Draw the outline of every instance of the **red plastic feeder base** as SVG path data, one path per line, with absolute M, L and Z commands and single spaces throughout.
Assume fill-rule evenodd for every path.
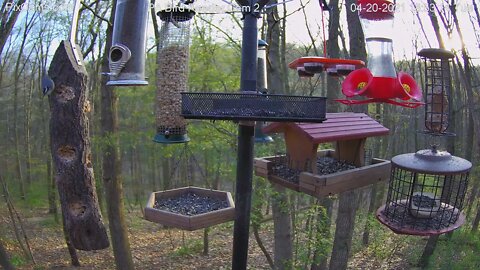
M 384 225 L 393 231 L 394 233 L 407 235 L 426 236 L 430 236 L 444 234 L 456 230 L 465 223 L 465 216 L 459 209 L 449 206 L 445 206 L 451 208 L 450 210 L 452 215 L 458 215 L 457 220 L 453 223 L 443 227 L 442 224 L 433 224 L 437 222 L 433 220 L 436 218 L 418 218 L 413 216 L 408 213 L 404 213 L 400 210 L 394 217 L 387 217 L 385 214 L 385 209 L 386 205 L 384 205 L 377 210 L 376 215 L 377 219 Z

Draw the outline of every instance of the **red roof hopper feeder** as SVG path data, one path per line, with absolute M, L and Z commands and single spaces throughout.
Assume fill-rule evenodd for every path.
M 255 160 L 256 173 L 284 186 L 299 191 L 318 197 L 337 193 L 374 183 L 388 178 L 391 162 L 374 158 L 371 165 L 366 165 L 365 158 L 365 144 L 366 138 L 376 136 L 384 136 L 389 134 L 389 130 L 365 114 L 361 113 L 327 113 L 327 120 L 320 124 L 302 123 L 273 123 L 263 128 L 263 132 L 267 134 L 276 133 L 284 133 L 287 156 L 259 158 Z M 325 174 L 323 170 L 319 165 L 325 157 L 343 163 L 353 166 L 347 170 Z M 298 171 L 298 177 L 287 180 L 279 178 L 274 171 L 282 161 L 287 171 Z M 318 152 L 319 143 L 335 142 L 335 150 L 323 150 Z

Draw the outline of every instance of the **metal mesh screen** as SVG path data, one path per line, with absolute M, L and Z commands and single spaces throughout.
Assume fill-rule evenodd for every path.
M 187 91 L 188 75 L 190 24 L 191 14 L 187 12 L 174 12 L 173 10 L 169 12 L 161 11 L 159 15 L 162 21 L 160 31 L 160 44 L 157 56 L 158 65 L 157 74 L 156 116 L 157 132 L 160 134 L 181 135 L 186 133 L 186 121 L 181 115 L 181 92 Z
M 326 98 L 322 97 L 311 97 L 282 95 L 264 94 L 230 93 L 182 93 L 182 114 L 185 118 L 192 119 L 233 120 L 250 120 L 280 122 L 282 121 L 295 122 L 321 122 L 325 120 L 326 112 Z
M 386 205 L 380 213 L 380 218 L 386 221 L 387 225 L 395 231 L 402 233 L 422 235 L 429 235 L 449 231 L 455 228 L 461 220 L 461 210 L 463 206 L 463 202 L 467 187 L 469 173 L 453 174 L 446 175 L 442 174 L 430 174 L 411 171 L 397 166 L 392 161 L 392 169 Z

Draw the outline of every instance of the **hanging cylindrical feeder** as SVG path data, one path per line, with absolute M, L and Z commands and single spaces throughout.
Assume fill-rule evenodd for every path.
M 449 124 L 449 111 L 451 84 L 451 76 L 450 67 L 454 54 L 448 50 L 431 48 L 422 50 L 417 54 L 424 60 L 425 78 L 425 89 L 424 89 L 426 98 L 425 105 L 425 128 L 427 129 L 427 133 L 434 135 L 440 135 L 445 134 Z
M 181 115 L 182 100 L 181 92 L 186 92 L 188 83 L 189 44 L 190 34 L 190 21 L 196 13 L 187 7 L 183 7 L 168 8 L 157 13 L 162 21 L 160 31 L 160 43 L 157 58 L 158 69 L 157 72 L 157 97 L 156 115 L 157 133 L 153 141 L 160 143 L 183 143 L 189 141 L 186 131 L 187 122 Z
M 438 151 L 434 148 L 427 150 L 423 150 L 413 153 L 399 155 L 394 157 L 391 162 L 392 168 L 386 204 L 377 211 L 377 219 L 396 233 L 422 236 L 442 234 L 456 229 L 464 223 L 465 217 L 461 212 L 467 187 L 469 174 L 472 165 L 469 161 L 453 156 L 447 152 Z
M 263 40 L 258 40 L 257 63 L 257 92 L 266 93 L 268 92 L 267 71 L 267 64 L 266 60 L 267 54 L 267 49 L 268 43 Z M 273 137 L 264 134 L 262 130 L 264 122 L 262 121 L 257 121 L 255 127 L 255 143 L 268 143 L 273 141 Z
M 106 85 L 119 86 L 132 86 L 147 85 L 148 83 L 145 79 L 146 36 L 149 0 L 118 0 L 117 2 L 111 48 L 109 54 L 110 78 Z

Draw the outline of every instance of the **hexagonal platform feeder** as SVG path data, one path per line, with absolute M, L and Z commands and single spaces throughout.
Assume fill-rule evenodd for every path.
M 208 227 L 233 220 L 235 213 L 235 206 L 230 192 L 226 192 L 195 187 L 184 187 L 165 191 L 153 192 L 150 196 L 144 211 L 144 215 L 146 220 L 177 228 L 191 231 Z M 196 205 L 197 202 L 201 204 L 201 200 L 208 201 L 205 205 Z M 216 205 L 215 209 L 205 209 L 207 203 L 209 207 Z M 187 200 L 184 205 L 181 205 L 183 200 Z
M 262 129 L 266 133 L 284 133 L 287 155 L 272 157 L 257 158 L 254 163 L 256 175 L 264 177 L 273 182 L 294 190 L 317 197 L 321 197 L 336 194 L 388 179 L 390 171 L 390 162 L 382 159 L 373 158 L 370 165 L 365 165 L 365 151 L 364 146 L 367 137 L 387 135 L 390 131 L 365 114 L 357 113 L 329 113 L 325 122 L 316 124 L 280 123 L 274 123 Z M 317 152 L 319 143 L 335 142 L 335 150 L 324 150 Z

